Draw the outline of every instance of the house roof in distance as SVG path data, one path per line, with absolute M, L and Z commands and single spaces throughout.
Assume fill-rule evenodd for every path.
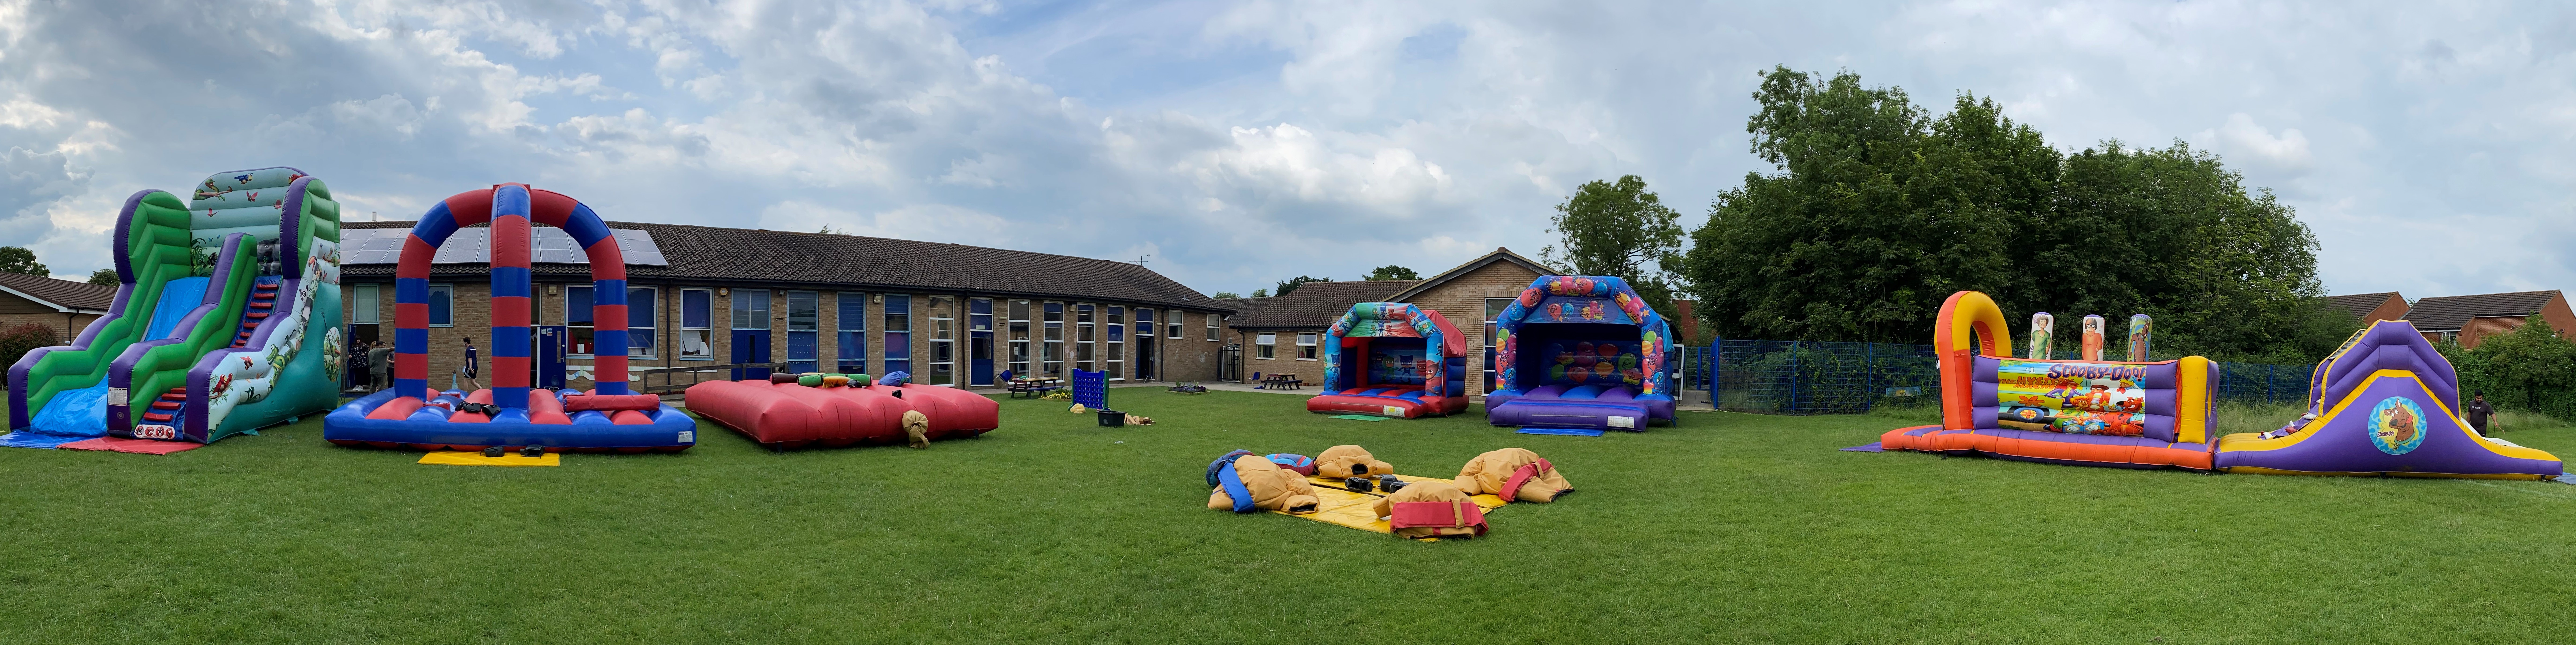
M 1406 290 L 1389 297 L 1386 301 L 1405 301 L 1440 285 L 1498 262 L 1506 262 L 1518 265 L 1541 276 L 1557 274 L 1557 270 L 1511 251 L 1506 247 L 1498 247 L 1494 251 L 1421 281 Z
M 0 290 L 42 304 L 51 306 L 64 313 L 104 313 L 111 307 L 118 288 L 32 275 L 0 272 Z
M 2369 293 L 2328 296 L 2324 298 L 2331 306 L 2348 311 L 2358 318 L 2366 319 L 2371 313 L 2384 304 L 2392 297 L 2398 296 L 2399 292 Z
M 850 235 L 631 222 L 608 222 L 610 229 L 647 232 L 667 263 L 660 266 L 629 264 L 630 279 L 644 283 L 664 281 L 859 290 L 903 290 L 1059 298 L 1133 303 L 1232 312 L 1235 308 L 1134 263 L 955 244 Z M 587 275 L 587 266 L 579 263 L 535 263 L 533 273 L 544 278 L 577 280 Z M 432 275 L 465 278 L 488 276 L 488 265 L 481 262 L 433 264 Z M 343 274 L 355 278 L 391 279 L 394 264 L 349 264 Z M 410 229 L 414 221 L 344 222 L 348 229 Z
M 2557 290 L 2535 291 L 2424 298 L 2416 302 L 2406 317 L 2421 331 L 2449 331 L 2462 329 L 2471 318 L 2495 316 L 2527 316 L 2538 312 L 2561 293 Z
M 1237 328 L 1297 329 L 1328 327 L 1354 304 L 1365 302 L 1388 302 L 1396 294 L 1417 285 L 1420 280 L 1386 280 L 1374 281 L 1308 282 L 1286 295 L 1266 298 L 1250 312 L 1237 315 L 1231 325 Z

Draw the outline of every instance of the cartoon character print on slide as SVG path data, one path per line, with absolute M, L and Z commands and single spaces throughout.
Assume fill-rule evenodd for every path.
M 1997 370 L 1998 425 L 2011 429 L 2078 434 L 2141 436 L 2145 431 L 2143 411 L 2147 388 L 2171 386 L 2150 381 L 2148 370 L 2142 367 L 2044 361 L 2002 360 Z
M 2421 446 L 2427 433 L 2427 424 L 2422 407 L 2408 397 L 2396 396 L 2382 400 L 2372 410 L 2370 418 L 2373 424 L 2370 439 L 2378 450 L 2391 455 L 2404 455 Z

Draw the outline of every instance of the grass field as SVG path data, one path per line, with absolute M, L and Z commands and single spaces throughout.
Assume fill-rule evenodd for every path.
M 1883 416 L 1784 417 L 1688 412 L 1682 427 L 1596 438 L 1517 436 L 1473 417 L 1365 423 L 1303 413 L 1300 396 L 1219 392 L 1194 397 L 1120 388 L 1113 404 L 1160 420 L 1159 426 L 1103 429 L 1049 401 L 1006 401 L 1003 430 L 922 450 L 878 448 L 769 453 L 711 424 L 685 455 L 569 456 L 561 469 L 416 466 L 417 453 L 330 447 L 314 420 L 167 457 L 0 448 L 0 642 L 1351 642 L 2529 642 L 2566 640 L 2576 599 L 2576 487 L 2550 483 L 2230 476 L 2070 467 L 1904 453 L 1836 453 L 1903 422 Z M 1228 448 L 1312 453 L 1338 443 L 1360 443 L 1408 474 L 1448 476 L 1479 451 L 1521 445 L 1552 459 L 1580 490 L 1556 503 L 1498 509 L 1487 539 L 1425 544 L 1272 514 L 1240 515 L 1204 509 L 1203 465 Z M 2576 429 L 2529 427 L 2508 435 L 2521 444 L 2576 456 Z

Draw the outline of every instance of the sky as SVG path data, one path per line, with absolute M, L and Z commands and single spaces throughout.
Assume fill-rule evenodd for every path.
M 180 192 L 214 172 L 289 164 L 327 181 L 350 219 L 409 220 L 446 195 L 514 180 L 581 198 L 611 220 L 863 233 L 1137 262 L 1205 292 L 1248 292 L 1297 275 L 1351 279 L 1389 263 L 1431 274 L 1504 246 L 1532 256 L 1553 241 L 1546 218 L 1582 182 L 1638 174 L 1695 229 L 1715 196 L 1770 168 L 1747 151 L 1756 74 L 1779 65 L 1901 87 L 1937 111 L 1962 92 L 1993 98 L 2060 148 L 2190 142 L 2294 208 L 2321 240 L 2320 274 L 2330 294 L 2400 290 L 2410 297 L 2576 287 L 2576 8 L 2561 3 L 2315 2 L 1338 2 L 1152 2 L 552 0 L 447 3 L 373 0 L 0 0 L 0 244 L 29 246 L 62 278 L 110 266 L 108 232 L 125 198 L 147 188 Z

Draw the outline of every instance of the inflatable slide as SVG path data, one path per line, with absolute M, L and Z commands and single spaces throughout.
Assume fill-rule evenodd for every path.
M 1352 413 L 1414 419 L 1429 414 L 1447 415 L 1465 410 L 1467 386 L 1464 337 L 1442 314 L 1404 303 L 1356 303 L 1328 329 L 1323 339 L 1324 375 L 1322 393 L 1307 400 L 1307 410 L 1318 413 Z
M 550 451 L 676 452 L 694 445 L 695 420 L 651 395 L 629 393 L 627 356 L 608 351 L 597 357 L 593 391 L 532 389 L 530 315 L 532 304 L 530 226 L 540 224 L 561 228 L 585 251 L 593 280 L 594 342 L 601 347 L 628 347 L 625 264 L 615 239 L 597 213 L 571 197 L 514 183 L 456 194 L 431 207 L 412 230 L 398 258 L 396 273 L 396 321 L 393 387 L 341 406 L 324 418 L 324 439 L 339 445 L 431 450 L 535 447 Z M 428 298 L 431 262 L 438 248 L 458 229 L 479 224 L 491 226 L 490 294 L 490 388 L 473 392 L 427 390 Z
M 865 375 L 818 374 L 774 375 L 770 380 L 712 381 L 696 384 L 687 390 L 685 401 L 690 410 L 773 449 L 904 443 L 909 437 L 902 424 L 906 412 L 920 411 L 927 421 L 926 441 L 976 437 L 998 427 L 999 403 L 990 398 L 951 387 L 872 381 Z
M 69 346 L 40 348 L 17 360 L 8 373 L 12 432 L 0 444 L 47 448 L 74 440 L 108 436 L 204 443 L 332 408 L 344 367 L 339 282 L 339 208 L 324 183 L 291 167 L 220 172 L 200 182 L 186 202 L 165 191 L 143 190 L 125 201 L 111 235 L 119 287 L 108 314 L 93 322 Z
M 2457 383 L 2451 367 L 2407 321 L 2382 321 L 2355 335 L 2320 364 L 2312 377 L 2308 408 L 2314 418 L 2271 432 L 2215 437 L 2212 410 L 2216 365 L 2198 355 L 2160 362 L 2147 362 L 2146 319 L 2133 316 L 2129 361 L 2101 361 L 2102 319 L 2086 317 L 2081 360 L 2049 360 L 2050 315 L 2034 315 L 2031 349 L 2023 359 L 2009 356 L 2010 339 L 2000 310 L 1985 294 L 1964 290 L 1947 299 L 1936 320 L 1935 346 L 1940 371 L 1942 424 L 1895 429 L 1881 436 L 1881 447 L 2075 465 L 2288 474 L 2545 479 L 2563 474 L 2561 462 L 2551 454 L 2477 436 L 2457 415 Z
M 1642 430 L 1654 420 L 1672 421 L 1674 408 L 1667 368 L 1672 349 L 1671 331 L 1665 320 L 1619 278 L 1598 276 L 1541 276 L 1496 318 L 1496 390 L 1486 394 L 1487 415 L 1494 426 L 1524 426 L 1524 432 L 1597 435 L 1606 429 Z

